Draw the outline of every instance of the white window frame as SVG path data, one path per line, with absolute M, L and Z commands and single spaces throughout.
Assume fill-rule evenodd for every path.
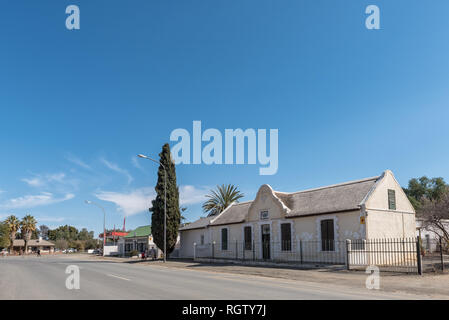
M 259 220 L 261 221 L 265 221 L 270 220 L 269 214 L 269 210 L 260 210 L 259 213 Z M 266 218 L 262 218 L 262 213 L 265 213 L 266 212 L 267 214 Z

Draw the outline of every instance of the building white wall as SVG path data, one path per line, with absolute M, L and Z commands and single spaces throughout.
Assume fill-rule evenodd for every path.
M 108 246 L 104 246 L 104 255 L 107 256 L 114 255 L 118 255 L 119 253 L 119 246 L 117 245 L 106 245 Z
M 365 208 L 367 215 L 366 219 L 367 229 L 367 239 L 384 238 L 404 238 L 414 237 L 416 233 L 415 211 L 413 207 L 399 184 L 394 177 L 391 171 L 387 170 L 383 178 L 378 183 L 375 189 L 366 201 Z M 395 190 L 396 206 L 396 210 L 390 210 L 388 206 L 388 189 Z
M 421 236 L 422 246 L 423 244 L 423 249 L 427 252 L 432 252 L 437 251 L 439 247 L 439 243 L 440 235 L 442 235 L 442 231 L 440 229 L 433 226 L 429 225 L 424 226 L 423 221 L 417 218 L 416 223 L 417 230 L 416 231 L 416 236 Z M 449 220 L 443 220 L 442 223 L 445 229 L 449 232 Z
M 388 189 L 395 190 L 396 200 L 396 211 L 400 212 L 415 213 L 415 211 L 402 188 L 397 181 L 391 171 L 386 170 L 382 179 L 378 182 L 374 191 L 370 195 L 366 201 L 365 205 L 367 209 L 389 210 L 388 205 Z
M 262 186 L 249 209 L 245 222 L 210 227 L 203 229 L 181 231 L 181 257 L 193 257 L 193 242 L 200 243 L 200 235 L 205 234 L 205 243 L 210 243 L 215 241 L 214 252 L 219 252 L 221 257 L 234 258 L 236 242 L 240 249 L 244 241 L 244 226 L 252 226 L 252 240 L 256 243 L 261 243 L 261 226 L 267 224 L 270 228 L 270 240 L 281 249 L 281 223 L 291 223 L 292 242 L 296 244 L 300 241 L 317 241 L 317 251 L 321 240 L 321 219 L 333 219 L 335 240 L 343 243 L 347 239 L 353 240 L 385 238 L 393 238 L 414 237 L 416 228 L 415 212 L 407 197 L 391 172 L 387 170 L 367 198 L 359 210 L 290 218 L 285 217 L 287 209 L 273 193 L 269 186 Z M 395 189 L 396 203 L 396 210 L 388 210 L 388 189 Z M 228 250 L 221 250 L 221 231 L 225 227 L 228 231 Z M 269 220 L 261 220 L 260 211 L 268 211 Z M 257 251 L 257 256 L 261 255 Z
M 210 236 L 210 232 L 209 228 L 202 228 L 200 229 L 196 229 L 190 230 L 180 231 L 180 238 L 179 257 L 184 258 L 193 258 L 194 250 L 194 243 L 198 244 L 197 245 L 196 249 L 202 251 L 209 250 L 211 241 Z M 204 237 L 204 245 L 201 244 L 201 238 L 202 234 Z

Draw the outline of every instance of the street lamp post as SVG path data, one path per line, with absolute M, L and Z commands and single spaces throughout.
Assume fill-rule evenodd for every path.
M 98 204 L 94 202 L 89 200 L 85 200 L 86 205 L 87 204 L 91 204 L 94 205 L 98 207 L 102 210 L 104 215 L 103 228 L 104 229 L 103 236 L 104 241 L 103 242 L 103 257 L 105 254 L 106 236 L 105 222 L 105 218 L 106 214 L 105 213 L 105 209 L 101 206 Z
M 164 264 L 166 261 L 166 241 L 167 243 L 166 234 L 166 200 L 167 195 L 166 192 L 167 174 L 165 166 L 159 161 L 153 159 L 149 157 L 142 154 L 139 154 L 138 157 L 152 161 L 161 165 L 164 170 Z

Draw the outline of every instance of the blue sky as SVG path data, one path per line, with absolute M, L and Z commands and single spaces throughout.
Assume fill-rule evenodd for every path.
M 245 200 L 252 199 L 260 185 L 266 183 L 281 191 L 293 191 L 377 175 L 390 168 L 404 187 L 410 178 L 423 175 L 449 177 L 448 157 L 449 76 L 448 1 L 398 0 L 393 1 L 371 0 L 286 0 L 278 1 L 256 0 L 234 1 L 213 0 L 133 1 L 18 1 L 5 2 L 0 13 L 0 148 L 0 218 L 12 213 L 21 216 L 30 213 L 52 228 L 65 223 L 101 232 L 103 219 L 98 208 L 83 204 L 86 198 L 104 204 L 107 211 L 107 227 L 121 226 L 125 214 L 128 228 L 146 224 L 150 216 L 142 207 L 149 205 L 156 181 L 157 165 L 135 158 L 137 152 L 156 156 L 175 128 L 184 128 L 192 132 L 192 121 L 200 119 L 204 128 L 279 129 L 279 170 L 274 176 L 259 176 L 259 165 L 178 165 L 177 173 L 187 221 L 201 216 L 201 204 L 205 192 L 217 184 L 234 183 L 246 194 Z M 79 5 L 81 13 L 81 30 L 65 29 L 65 7 L 71 4 Z M 366 30 L 365 9 L 368 4 L 377 4 L 381 12 L 381 30 Z

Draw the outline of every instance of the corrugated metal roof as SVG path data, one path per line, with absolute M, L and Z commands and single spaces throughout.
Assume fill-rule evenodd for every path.
M 124 238 L 144 237 L 151 235 L 151 226 L 149 225 L 145 225 L 147 226 L 141 226 L 132 231 L 129 232 L 128 235 L 124 236 Z

